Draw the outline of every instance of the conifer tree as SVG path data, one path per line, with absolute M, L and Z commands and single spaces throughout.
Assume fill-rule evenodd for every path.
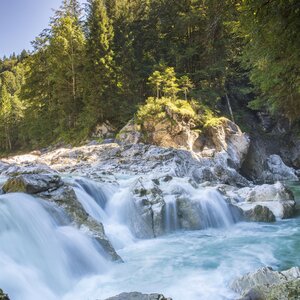
M 114 38 L 113 28 L 110 19 L 108 18 L 106 6 L 103 0 L 89 0 L 88 5 L 88 13 L 86 26 L 87 30 L 86 51 L 85 80 L 86 91 L 85 92 L 85 105 L 86 105 L 83 117 L 84 122 L 91 130 L 98 122 L 102 122 L 112 117 L 115 108 L 114 105 L 114 95 L 117 88 L 114 71 L 114 60 L 112 48 L 113 36 Z

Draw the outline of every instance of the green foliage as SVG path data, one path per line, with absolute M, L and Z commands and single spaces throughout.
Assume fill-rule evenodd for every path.
M 19 55 L 14 54 L 0 60 L 0 151 L 9 151 L 27 147 L 38 147 L 57 142 L 80 143 L 86 139 L 98 123 L 109 121 L 116 127 L 121 128 L 139 108 L 137 115 L 139 122 L 153 118 L 159 121 L 165 118 L 191 118 L 199 128 L 217 125 L 220 121 L 212 112 L 220 108 L 220 102 L 229 103 L 239 120 L 238 111 L 247 107 L 258 110 L 265 109 L 285 114 L 292 120 L 298 120 L 300 111 L 299 46 L 300 9 L 296 0 L 280 1 L 239 0 L 209 1 L 183 0 L 89 0 L 85 17 L 77 0 L 63 0 L 61 8 L 55 13 L 48 27 L 34 40 L 34 50 L 31 54 L 24 51 Z
M 180 91 L 184 92 L 185 96 L 185 100 L 187 100 L 187 95 L 189 90 L 194 87 L 192 82 L 189 77 L 185 75 L 178 79 L 174 68 L 172 67 L 168 67 L 164 65 L 160 64 L 158 68 L 159 70 L 154 71 L 152 75 L 148 78 L 148 83 L 156 92 L 156 98 L 160 98 L 161 95 L 165 97 L 175 99 L 177 95 Z
M 168 118 L 172 118 L 176 116 L 176 118 L 192 120 L 197 120 L 197 114 L 191 103 L 184 100 L 168 98 L 164 97 L 157 99 L 158 98 L 149 97 L 144 105 L 140 107 L 136 115 L 136 119 L 137 123 L 141 124 L 148 121 L 153 120 L 157 122 Z
M 300 14 L 299 1 L 295 0 L 283 1 L 270 1 L 248 0 L 242 2 L 239 7 L 240 20 L 235 29 L 246 42 L 242 55 L 243 63 L 250 71 L 250 78 L 257 90 L 258 96 L 250 105 L 251 108 L 258 109 L 265 108 L 271 111 L 276 112 L 283 113 L 291 119 L 298 119 L 300 111 L 300 51 Z
M 12 64 L 10 70 L 6 70 L 0 73 L 0 150 L 11 151 L 18 143 L 18 131 L 21 121 L 23 117 L 23 111 L 24 107 L 20 99 L 20 92 L 24 79 L 24 68 L 22 64 L 14 65 Z

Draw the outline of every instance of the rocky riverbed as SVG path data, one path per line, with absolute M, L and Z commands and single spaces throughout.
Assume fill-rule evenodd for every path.
M 151 239 L 161 239 L 182 231 L 206 232 L 210 236 L 217 237 L 219 233 L 240 230 L 235 227 L 238 222 L 263 222 L 270 224 L 294 217 L 296 210 L 294 195 L 281 180 L 298 180 L 297 172 L 283 163 L 277 155 L 269 158 L 264 172 L 271 183 L 258 185 L 241 175 L 240 170 L 247 156 L 250 140 L 235 124 L 227 120 L 219 124 L 200 145 L 193 134 L 182 135 L 173 141 L 172 147 L 162 147 L 157 136 L 153 135 L 155 145 L 139 143 L 138 134 L 127 127 L 121 143 L 111 143 L 99 144 L 95 142 L 76 148 L 62 148 L 35 152 L 3 159 L 0 163 L 0 183 L 2 194 L 0 198 L 1 228 L 10 228 L 14 218 L 18 218 L 19 226 L 11 227 L 16 237 L 23 235 L 18 228 L 25 225 L 29 239 L 40 239 L 45 233 L 40 231 L 38 235 L 32 235 L 32 230 L 39 223 L 27 223 L 24 204 L 32 205 L 32 212 L 39 212 L 55 226 L 43 224 L 41 228 L 49 233 L 55 230 L 57 244 L 53 249 L 58 253 L 76 245 L 73 235 L 82 246 L 89 245 L 85 250 L 80 248 L 77 256 L 88 265 L 91 256 L 86 253 L 98 253 L 99 267 L 84 267 L 86 273 L 106 274 L 109 264 L 121 264 L 114 272 L 125 282 L 124 274 L 120 275 L 120 269 L 126 268 L 127 260 L 132 261 L 126 251 L 136 245 L 144 245 L 138 240 Z M 48 295 L 48 299 L 72 299 L 84 299 L 84 295 L 75 290 L 80 294 L 77 298 L 67 283 L 58 293 L 52 290 L 53 279 L 42 279 L 40 288 Z M 251 298 L 249 291 L 235 287 L 231 294 L 227 288 L 234 277 L 250 269 L 246 267 L 239 271 L 232 271 L 230 276 L 220 285 L 223 290 L 219 293 L 211 287 L 216 294 L 214 300 L 226 294 L 237 298 L 235 292 Z M 10 286 L 0 275 L 0 285 L 7 290 L 14 299 L 27 299 L 24 281 L 19 287 Z M 71 276 L 64 272 L 66 281 L 71 279 L 85 286 L 85 292 L 91 296 L 93 290 L 97 295 L 99 288 L 87 288 L 82 271 L 83 265 L 75 266 L 77 275 Z M 11 248 L 0 246 L 0 255 L 7 256 L 20 272 L 23 282 L 26 277 L 26 273 L 17 262 L 19 253 L 12 251 L 12 257 L 7 251 Z M 143 292 L 157 292 L 164 291 L 165 295 L 178 299 L 184 299 L 181 290 L 176 298 L 174 291 L 157 284 L 158 290 L 148 290 L 141 286 Z M 193 291 L 188 299 L 208 299 L 206 291 L 198 292 Z M 27 251 L 41 251 L 46 257 L 50 255 L 42 242 L 37 249 L 29 245 Z M 137 294 L 133 297 L 125 294 L 113 299 L 144 299 L 142 294 Z M 252 267 L 258 267 L 273 260 L 259 260 L 260 263 L 254 263 Z M 45 263 L 29 261 L 38 269 L 32 273 L 38 276 L 39 264 Z M 105 286 L 111 286 L 111 281 L 107 284 L 97 276 L 90 283 L 97 280 Z M 31 299 L 37 299 L 41 291 L 32 292 Z M 62 229 L 70 244 L 66 244 L 62 236 Z M 2 243 L 12 243 L 6 235 Z M 200 266 L 200 272 L 207 273 L 206 267 Z M 154 299 L 165 299 L 161 294 L 149 297 L 159 297 Z M 183 142 L 183 136 L 194 139 Z M 144 255 L 151 256 L 143 246 Z M 134 287 L 131 282 L 128 286 L 136 290 L 139 286 Z M 298 288 L 291 282 L 291 290 Z M 265 293 L 264 287 L 259 289 L 259 293 Z M 106 296 L 112 296 L 104 287 Z M 187 272 L 190 268 L 183 267 L 183 272 Z M 205 274 L 201 280 L 209 280 Z M 214 246 L 208 242 L 207 249 Z M 7 271 L 12 266 L 6 263 Z M 181 233 L 184 237 L 190 234 Z M 153 282 L 150 287 L 156 288 Z M 102 258 L 108 262 L 103 264 Z M 211 228 L 218 231 L 210 232 Z

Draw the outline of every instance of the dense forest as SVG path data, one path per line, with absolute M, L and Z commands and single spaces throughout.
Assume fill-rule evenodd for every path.
M 51 19 L 48 27 L 33 42 L 33 51 L 4 57 L 0 61 L 0 152 L 4 153 L 21 149 L 31 149 L 62 141 L 76 143 L 86 139 L 98 124 L 107 121 L 120 129 L 137 111 L 148 97 L 164 97 L 165 101 L 180 99 L 201 103 L 213 111 L 219 111 L 222 103 L 233 108 L 236 114 L 240 108 L 265 111 L 286 116 L 292 123 L 299 120 L 300 104 L 300 2 L 296 0 L 98 0 L 91 0 L 82 8 L 76 0 L 65 0 Z M 221 113 L 230 115 L 230 109 Z

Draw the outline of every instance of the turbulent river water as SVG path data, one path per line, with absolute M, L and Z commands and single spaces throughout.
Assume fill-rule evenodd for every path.
M 103 223 L 107 234 L 124 263 L 112 263 L 105 260 L 102 255 L 102 251 L 96 243 L 82 232 L 70 226 L 68 218 L 60 208 L 25 194 L 0 195 L 0 287 L 8 293 L 12 300 L 44 300 L 104 299 L 122 292 L 138 291 L 147 293 L 158 292 L 177 300 L 202 300 L 235 299 L 236 295 L 230 289 L 230 283 L 238 276 L 266 265 L 279 269 L 284 269 L 300 264 L 300 217 L 271 224 L 235 222 L 222 198 L 210 189 L 194 190 L 188 187 L 191 198 L 197 199 L 208 216 L 205 220 L 206 229 L 194 231 L 178 231 L 174 203 L 171 196 L 166 198 L 167 208 L 166 221 L 170 234 L 155 239 L 141 240 L 135 238 L 130 228 L 130 218 L 134 217 L 130 206 L 128 186 L 133 179 L 125 178 L 118 188 L 111 185 L 101 185 L 81 179 L 69 179 L 74 185 L 78 198 L 88 213 Z M 292 186 L 298 197 L 299 186 Z M 182 187 L 186 186 L 183 180 Z

